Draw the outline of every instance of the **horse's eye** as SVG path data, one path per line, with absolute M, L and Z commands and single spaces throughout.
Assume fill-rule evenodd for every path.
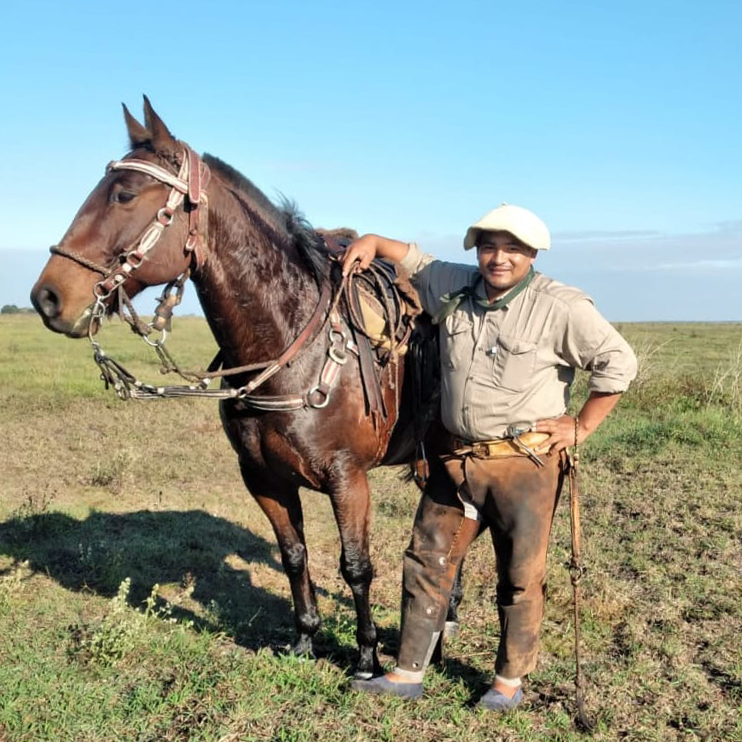
M 122 190 L 114 194 L 113 200 L 118 203 L 128 203 L 135 198 L 135 194 L 131 192 Z

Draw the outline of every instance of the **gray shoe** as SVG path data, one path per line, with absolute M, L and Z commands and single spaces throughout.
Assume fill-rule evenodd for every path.
M 515 709 L 524 700 L 524 694 L 520 687 L 511 699 L 497 690 L 491 688 L 482 696 L 477 705 L 478 707 L 487 709 L 492 711 L 503 712 Z
M 366 680 L 355 679 L 351 683 L 351 688 L 356 691 L 379 694 L 394 695 L 402 698 L 413 699 L 418 698 L 422 695 L 423 689 L 422 683 L 417 683 L 391 682 L 384 675 Z

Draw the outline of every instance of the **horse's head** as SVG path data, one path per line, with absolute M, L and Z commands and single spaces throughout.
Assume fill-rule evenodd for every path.
M 132 151 L 122 160 L 110 164 L 104 176 L 85 201 L 59 244 L 51 248 L 52 255 L 32 290 L 31 301 L 49 329 L 74 337 L 97 331 L 102 315 L 115 309 L 120 290 L 132 297 L 148 286 L 166 283 L 178 277 L 188 268 L 205 229 L 205 209 L 198 206 L 205 198 L 202 180 L 208 173 L 198 157 L 184 144 L 176 140 L 144 97 L 145 126 L 141 124 L 123 107 Z

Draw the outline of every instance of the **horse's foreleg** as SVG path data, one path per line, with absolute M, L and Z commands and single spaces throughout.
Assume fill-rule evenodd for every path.
M 298 638 L 291 651 L 298 654 L 313 654 L 313 637 L 321 625 L 316 598 L 309 572 L 307 551 L 303 528 L 303 514 L 297 487 L 292 487 L 271 491 L 269 495 L 251 473 L 243 471 L 243 477 L 250 491 L 271 523 L 279 545 L 283 567 L 288 577 L 292 594 Z
M 357 631 L 356 636 L 359 648 L 359 659 L 355 673 L 356 678 L 368 678 L 381 671 L 376 652 L 377 639 L 376 628 L 372 619 L 369 593 L 373 572 L 369 551 L 370 493 L 368 482 L 364 473 L 360 472 L 350 479 L 344 477 L 342 485 L 337 485 L 331 493 L 331 499 L 340 535 L 342 548 L 341 557 L 341 572 L 353 595 L 357 616 Z
M 464 563 L 464 558 L 460 562 L 456 571 L 449 600 L 449 603 L 444 632 L 446 638 L 454 638 L 459 632 L 459 628 L 458 609 L 463 597 L 462 570 Z

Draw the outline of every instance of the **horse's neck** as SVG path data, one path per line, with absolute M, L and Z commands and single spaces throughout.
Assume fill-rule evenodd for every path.
M 276 357 L 297 336 L 310 317 L 318 301 L 319 291 L 314 280 L 294 249 L 278 242 L 269 230 L 261 229 L 259 222 L 236 212 L 228 194 L 210 194 L 207 259 L 194 278 L 201 303 L 217 342 L 227 356 L 230 366 L 256 362 Z

